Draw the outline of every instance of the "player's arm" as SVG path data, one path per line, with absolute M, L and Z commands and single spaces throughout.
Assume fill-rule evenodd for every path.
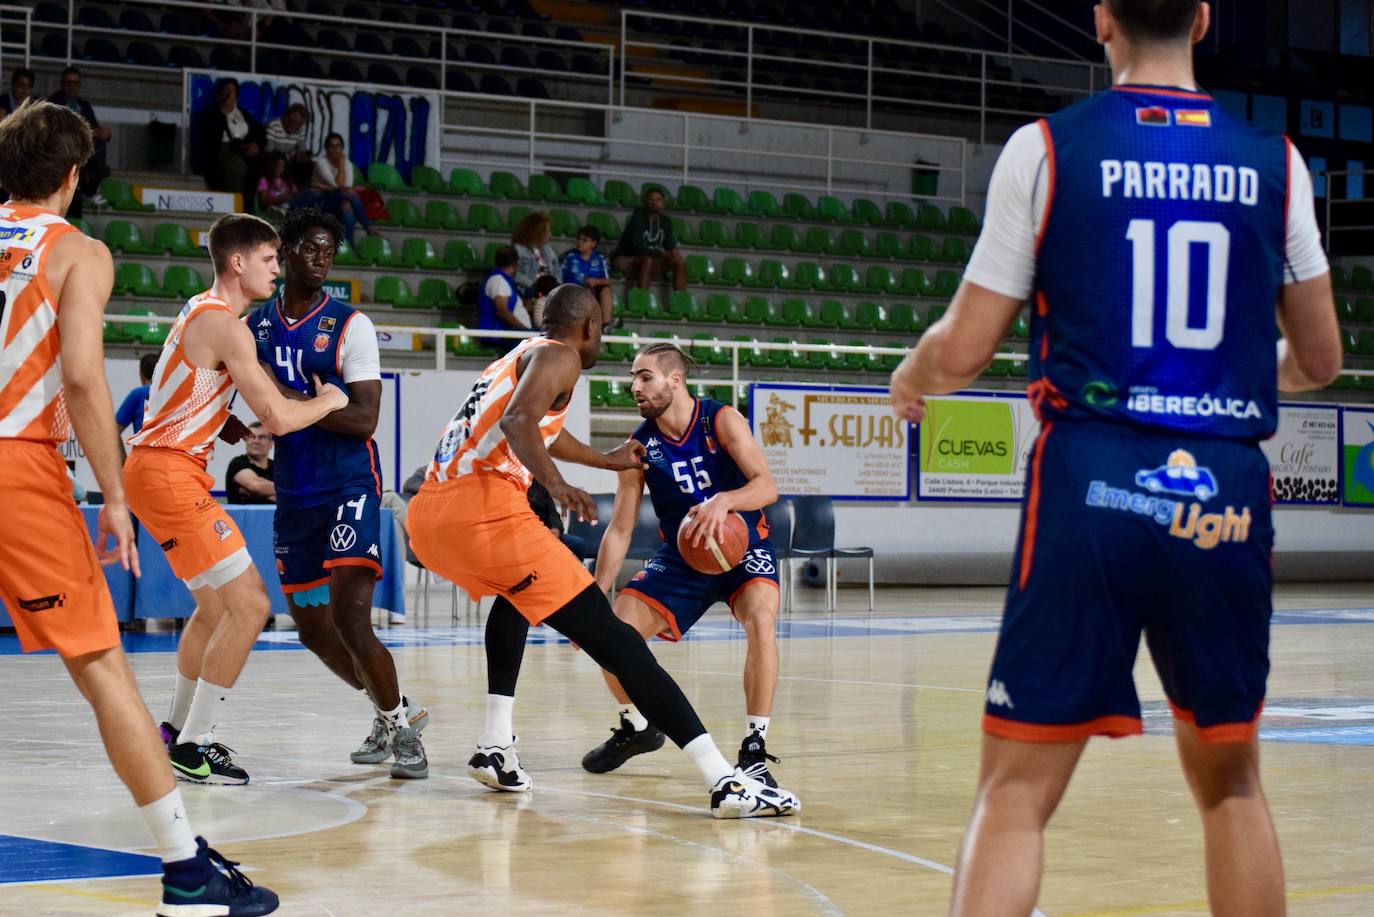
M 1340 373 L 1343 355 L 1329 272 L 1314 278 L 1285 285 L 1280 292 L 1277 314 L 1283 336 L 1278 343 L 1278 388 L 1290 392 L 1318 389 L 1330 384 Z
M 619 474 L 612 516 L 602 536 L 595 564 L 595 576 L 598 587 L 607 593 L 613 587 L 627 553 L 643 497 L 644 479 L 642 469 L 625 470 Z
M 581 359 L 571 347 L 547 346 L 532 349 L 499 425 L 514 455 L 547 490 L 561 508 L 575 511 L 583 521 L 596 521 L 595 504 L 588 493 L 565 482 L 543 442 L 538 423 L 561 396 L 571 393 L 581 372 Z
M 509 305 L 511 297 L 507 296 L 490 296 L 497 319 L 503 324 L 511 328 L 523 330 L 529 330 L 527 326 L 522 323 L 514 315 Z
M 140 569 L 122 476 L 123 451 L 114 420 L 112 397 L 106 380 L 103 345 L 103 313 L 112 288 L 114 272 L 111 255 L 104 244 L 73 232 L 55 243 L 48 277 L 60 281 L 57 323 L 61 340 L 61 373 L 65 404 L 71 424 L 104 497 L 98 519 L 97 551 L 102 563 L 118 562 L 138 576 Z M 113 536 L 114 544 L 107 549 L 109 537 Z
M 251 333 L 243 323 L 223 313 L 210 313 L 196 320 L 186 329 L 187 337 L 196 333 L 200 341 L 207 345 L 225 366 L 243 399 L 266 429 L 273 435 L 283 435 L 309 426 L 347 403 L 347 396 L 335 386 L 317 382 L 316 397 L 305 401 L 290 400 L 280 395 L 274 380 L 261 368 Z
M 606 453 L 600 452 L 583 443 L 565 428 L 549 447 L 548 452 L 553 458 L 603 470 L 620 471 L 640 468 L 643 459 L 644 449 L 641 443 L 632 439 Z
M 775 482 L 762 451 L 741 414 L 731 407 L 716 414 L 715 430 L 721 446 L 748 479 L 745 485 L 734 490 L 718 492 L 706 501 L 689 511 L 684 532 L 694 545 L 703 545 L 708 533 L 719 542 L 725 535 L 725 525 L 729 512 L 759 510 L 777 501 L 777 490 Z
M 260 476 L 250 469 L 245 468 L 236 473 L 233 479 L 233 483 L 245 491 L 256 496 L 275 499 L 275 486 L 273 481 Z
M 339 366 L 341 377 L 348 390 L 349 402 L 345 407 L 328 415 L 317 424 L 320 428 L 361 440 L 371 439 L 377 427 L 382 393 L 379 350 L 374 325 L 361 313 L 355 313 L 348 321 L 340 343 Z
M 275 385 L 281 395 L 287 399 L 301 401 L 309 400 L 309 395 L 290 387 L 285 384 L 276 376 L 272 366 L 267 363 L 260 360 L 259 364 L 263 371 Z

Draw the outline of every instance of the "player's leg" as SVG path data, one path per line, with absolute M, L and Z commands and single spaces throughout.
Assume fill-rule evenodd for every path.
M 602 320 L 603 327 L 611 324 L 613 320 L 613 294 L 611 284 L 603 284 L 597 289 L 596 293 L 601 310 Z
M 303 606 L 299 602 L 313 602 L 309 592 L 289 595 L 290 613 L 296 625 L 298 640 L 310 651 L 334 674 L 356 691 L 366 694 L 365 687 L 357 672 L 353 660 L 336 627 L 328 597 L 329 586 L 317 587 L 323 594 L 323 604 L 311 604 Z
M 660 263 L 660 271 L 665 273 L 672 272 L 672 282 L 674 291 L 685 291 L 687 287 L 687 281 L 685 267 L 685 259 L 680 248 L 676 248 L 664 254 Z
M 1032 911 L 1038 895 L 1043 863 L 1043 831 L 1062 796 L 1087 740 L 1061 743 L 1023 742 L 984 735 L 979 784 L 972 815 L 959 854 L 950 914 L 962 917 L 1024 917 Z
M 612 728 L 612 737 L 590 751 L 582 759 L 582 768 L 593 773 L 605 773 L 617 769 L 632 757 L 657 750 L 664 745 L 664 733 L 651 723 L 632 701 L 616 676 L 603 667 L 602 674 L 611 693 L 620 706 L 618 726 Z M 614 617 L 631 627 L 646 640 L 657 634 L 671 630 L 671 623 L 653 607 L 646 598 L 633 592 L 623 591 L 617 595 L 613 608 Z M 651 573 L 635 585 L 643 586 Z
M 760 577 L 747 582 L 730 602 L 732 612 L 745 630 L 747 647 L 743 676 L 746 711 L 745 737 L 742 742 L 737 763 L 744 772 L 775 787 L 776 782 L 768 768 L 768 760 L 778 761 L 766 751 L 766 743 L 779 669 L 779 658 L 776 634 L 780 592 L 775 579 Z
M 177 651 L 177 663 L 171 708 L 167 720 L 160 725 L 163 741 L 169 748 L 175 744 L 188 716 L 200 676 L 206 648 L 224 613 L 223 603 L 213 589 L 205 587 L 192 592 L 197 604 L 182 630 Z
M 512 723 L 514 698 L 530 624 L 504 596 L 497 596 L 488 617 L 484 638 L 488 684 L 484 730 L 467 765 L 468 774 L 488 787 L 504 791 L 523 792 L 532 788 L 532 781 L 522 767 L 514 747 L 515 737 Z

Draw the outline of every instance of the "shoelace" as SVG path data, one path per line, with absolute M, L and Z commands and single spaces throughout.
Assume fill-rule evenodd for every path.
M 229 860 L 214 849 L 206 847 L 207 855 L 211 862 L 225 875 L 236 894 L 243 894 L 253 887 L 252 881 L 245 875 L 238 871 L 239 862 Z
M 397 740 L 394 754 L 398 760 L 403 756 L 417 760 L 422 757 L 421 746 L 420 740 L 418 734 L 412 734 L 411 736 Z
M 218 765 L 225 764 L 232 765 L 231 755 L 234 754 L 234 750 L 220 743 L 211 743 L 210 745 L 202 746 L 200 750 L 203 756 L 213 763 Z
M 387 734 L 387 726 L 386 722 L 381 716 L 374 717 L 372 729 L 367 739 L 372 745 L 384 746 Z

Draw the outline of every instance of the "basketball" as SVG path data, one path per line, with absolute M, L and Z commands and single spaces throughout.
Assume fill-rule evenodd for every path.
M 677 542 L 681 555 L 692 568 L 702 573 L 715 575 L 729 572 L 741 562 L 748 548 L 749 543 L 748 526 L 737 512 L 731 512 L 727 518 L 724 539 L 720 543 L 708 535 L 702 546 L 694 546 L 683 534 L 689 524 L 686 518 L 679 530 Z

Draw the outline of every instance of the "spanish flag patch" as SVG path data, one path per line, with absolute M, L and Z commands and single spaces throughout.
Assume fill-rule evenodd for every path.
M 1205 109 L 1199 110 L 1180 110 L 1174 112 L 1175 124 L 1182 126 L 1211 127 L 1210 111 Z

